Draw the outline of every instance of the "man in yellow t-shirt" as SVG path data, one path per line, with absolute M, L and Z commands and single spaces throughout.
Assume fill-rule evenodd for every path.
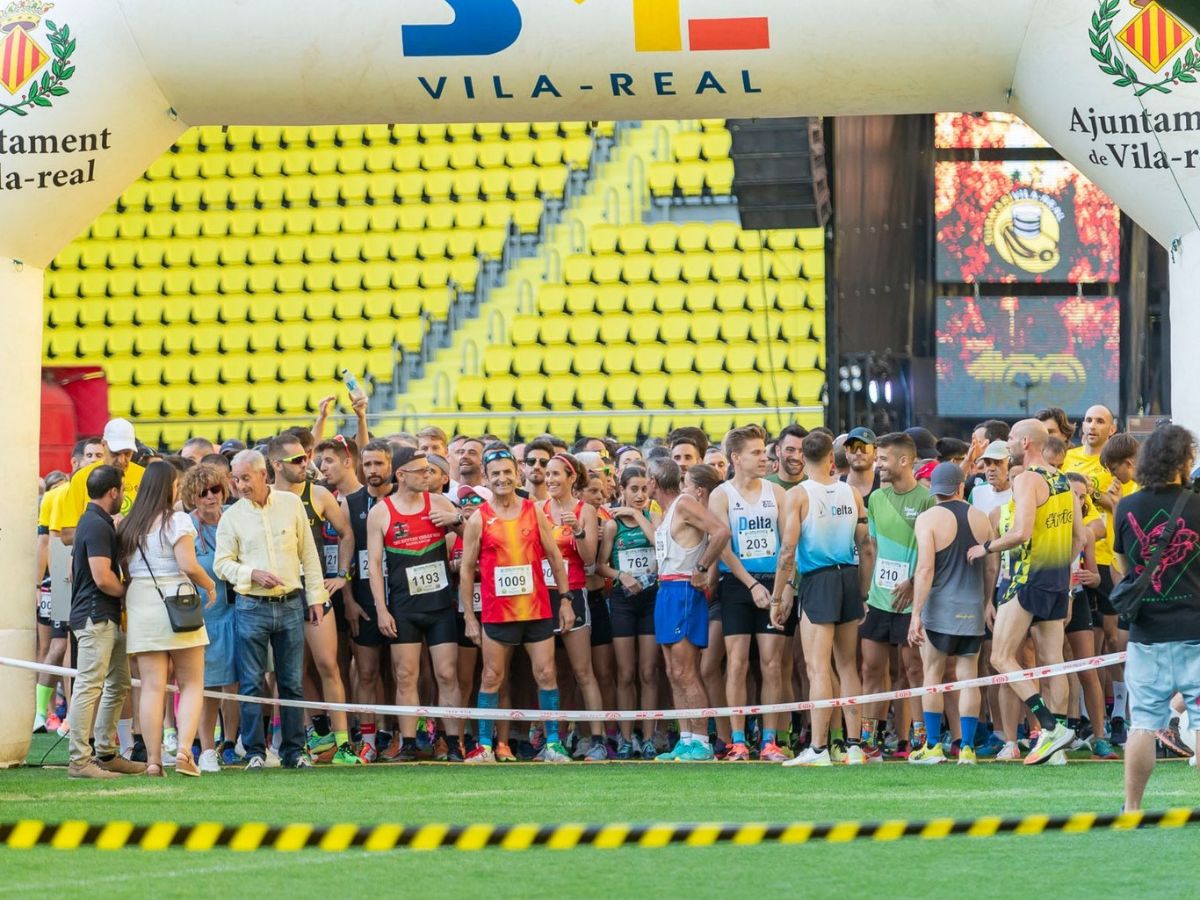
M 127 514 L 135 496 L 145 469 L 131 461 L 137 446 L 133 426 L 127 419 L 113 419 L 106 424 L 101 441 L 105 458 L 80 468 L 73 474 L 64 496 L 49 509 L 49 531 L 59 532 L 64 543 L 70 545 L 73 541 L 75 529 L 88 503 L 86 482 L 89 475 L 98 466 L 104 464 L 111 465 L 124 472 L 125 496 L 120 515 Z

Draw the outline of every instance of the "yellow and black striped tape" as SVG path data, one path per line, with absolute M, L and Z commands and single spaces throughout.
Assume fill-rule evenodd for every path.
M 164 821 L 142 826 L 120 821 L 96 824 L 76 820 L 50 824 L 32 819 L 0 824 L 0 845 L 14 850 L 46 846 L 68 851 L 81 848 L 203 851 L 225 848 L 235 851 L 320 849 L 327 852 L 455 849 L 472 852 L 494 847 L 515 852 L 540 847 L 558 851 L 586 847 L 609 849 L 631 846 L 651 848 L 675 845 L 702 847 L 718 844 L 755 845 L 766 843 L 797 844 L 812 842 L 842 843 L 857 840 L 892 841 L 907 837 L 936 841 L 956 834 L 979 838 L 1006 834 L 1033 835 L 1056 832 L 1076 834 L 1099 830 L 1122 831 L 1153 827 L 1171 829 L 1200 823 L 1200 809 L 1178 808 L 1164 811 L 1114 814 L 1077 813 L 1067 816 L 1033 815 L 1015 818 L 940 819 L 909 821 L 767 824 L 661 824 L 461 825 L 431 824 L 411 826 L 388 824 L 370 826 L 248 823 L 232 826 L 215 823 L 181 824 Z

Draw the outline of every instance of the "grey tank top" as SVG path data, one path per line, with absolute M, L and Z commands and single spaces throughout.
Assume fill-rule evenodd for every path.
M 929 598 L 922 611 L 922 623 L 927 629 L 946 634 L 968 636 L 976 636 L 985 634 L 983 614 L 983 590 L 984 568 L 982 561 L 971 566 L 967 560 L 967 551 L 978 543 L 972 531 L 969 520 L 970 505 L 963 501 L 953 501 L 943 506 L 955 515 L 957 529 L 956 536 L 950 545 L 936 553 L 933 581 Z

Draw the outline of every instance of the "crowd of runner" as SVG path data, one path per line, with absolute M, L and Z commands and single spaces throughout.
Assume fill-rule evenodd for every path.
M 568 443 L 550 434 L 512 446 L 490 435 L 447 435 L 434 426 L 414 434 L 370 435 L 361 401 L 357 438 L 325 436 L 326 422 L 288 429 L 259 447 L 194 439 L 167 457 L 137 443 L 131 423 L 118 419 L 74 449 L 73 472 L 47 475 L 39 519 L 38 658 L 47 665 L 80 665 L 78 681 L 40 674 L 34 732 L 70 732 L 72 777 L 214 772 L 225 766 L 363 765 L 379 761 L 764 760 L 795 766 L 856 765 L 895 759 L 921 764 L 987 759 L 1060 764 L 1071 751 L 1114 760 L 1126 739 L 1127 693 L 1120 665 L 1032 681 L 800 713 L 651 722 L 460 720 L 329 710 L 323 704 L 608 710 L 704 709 L 856 696 L 1010 672 L 1124 650 L 1129 636 L 1108 599 L 1122 560 L 1114 551 L 1114 510 L 1133 491 L 1138 442 L 1117 430 L 1110 410 L 1093 406 L 1076 428 L 1058 408 L 1018 423 L 982 422 L 966 443 L 916 428 L 880 436 L 862 426 L 842 435 L 793 425 L 774 435 L 753 424 L 711 441 L 700 429 L 684 427 L 635 447 L 593 436 Z M 72 551 L 72 616 L 54 620 L 48 567 L 55 540 Z M 203 608 L 203 626 L 181 629 L 167 599 L 191 582 Z M 1174 723 L 1156 734 L 1164 753 L 1190 755 Z M 200 698 L 199 687 L 262 699 L 239 702 Z M 304 700 L 305 712 L 274 704 L 275 699 Z M 125 652 L 142 691 L 129 691 Z

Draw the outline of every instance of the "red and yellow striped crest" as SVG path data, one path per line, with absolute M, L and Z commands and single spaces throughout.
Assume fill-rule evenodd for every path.
M 23 28 L 17 28 L 8 34 L 0 44 L 0 82 L 11 95 L 21 90 L 29 80 L 33 78 L 49 59 L 48 55 L 29 35 Z
M 1117 35 L 1117 39 L 1150 70 L 1157 73 L 1182 48 L 1192 40 L 1193 35 L 1187 27 L 1156 2 L 1151 2 Z

